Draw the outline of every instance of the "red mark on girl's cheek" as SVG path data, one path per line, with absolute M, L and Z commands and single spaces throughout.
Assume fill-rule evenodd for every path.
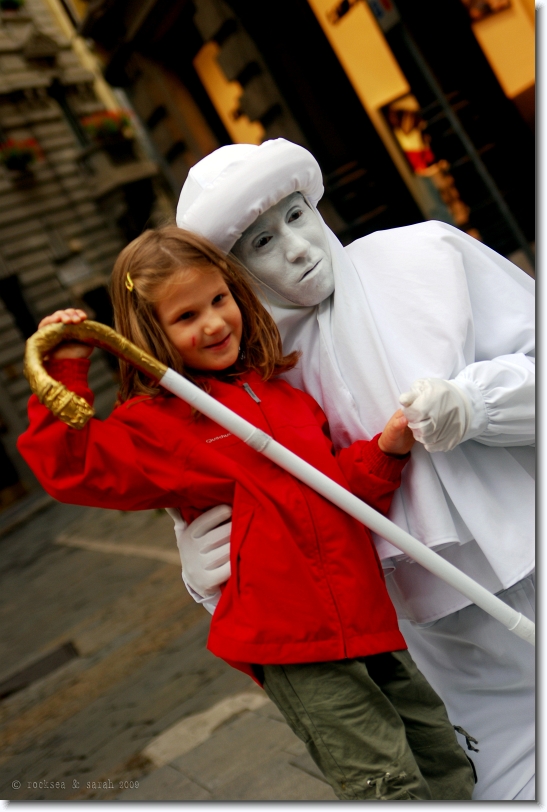
M 195 347 L 196 345 L 196 341 L 195 336 L 192 336 L 192 347 Z

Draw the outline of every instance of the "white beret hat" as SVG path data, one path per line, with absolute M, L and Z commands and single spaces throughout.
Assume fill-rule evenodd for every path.
M 300 190 L 314 207 L 323 195 L 322 175 L 318 163 L 308 150 L 284 139 L 268 140 L 259 146 L 247 144 L 237 144 L 221 147 L 193 166 L 182 188 L 177 208 L 176 221 L 179 227 L 204 236 L 225 253 L 229 252 L 245 230 L 260 215 L 288 195 Z

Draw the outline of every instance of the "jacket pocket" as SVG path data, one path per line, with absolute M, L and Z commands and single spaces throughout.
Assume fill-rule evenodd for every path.
M 238 595 L 240 593 L 240 567 L 242 550 L 250 530 L 254 514 L 254 507 L 248 504 L 241 503 L 236 499 L 234 502 L 234 509 L 232 519 L 231 564 L 232 575 L 235 575 L 235 584 Z

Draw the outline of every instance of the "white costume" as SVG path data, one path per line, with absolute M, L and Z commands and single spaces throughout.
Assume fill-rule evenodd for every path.
M 287 353 L 295 349 L 304 352 L 298 367 L 285 376 L 292 384 L 310 393 L 325 410 L 336 447 L 378 434 L 399 405 L 399 398 L 419 377 L 453 381 L 468 406 L 463 441 L 450 451 L 430 453 L 417 442 L 392 506 L 389 518 L 490 590 L 497 593 L 529 617 L 533 616 L 533 586 L 529 577 L 534 567 L 534 283 L 525 273 L 481 243 L 445 223 L 431 222 L 370 234 L 345 248 L 323 222 L 331 253 L 336 291 L 316 307 L 270 304 Z M 413 657 L 446 704 L 451 719 L 479 740 L 480 753 L 472 753 L 479 779 L 474 798 L 491 800 L 533 799 L 534 741 L 533 649 L 468 602 L 466 598 L 408 559 L 383 539 L 375 538 L 386 572 L 388 586 Z M 281 139 L 258 146 L 238 145 L 221 148 L 193 167 L 182 191 L 177 214 L 178 226 L 201 233 L 227 253 L 256 218 L 288 195 L 300 190 L 314 209 L 323 192 L 319 166 L 306 150 Z

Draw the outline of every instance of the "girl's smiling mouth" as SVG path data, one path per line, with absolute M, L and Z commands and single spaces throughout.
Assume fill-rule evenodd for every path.
M 208 350 L 217 351 L 221 351 L 227 347 L 231 338 L 232 334 L 233 333 L 229 332 L 226 337 L 219 342 L 205 346 L 204 349 Z

